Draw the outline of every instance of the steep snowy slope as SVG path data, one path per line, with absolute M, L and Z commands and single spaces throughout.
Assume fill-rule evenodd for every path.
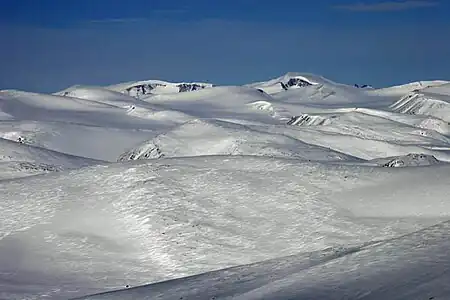
M 85 168 L 80 170 L 5 182 L 0 182 L 0 193 L 9 196 L 0 203 L 0 298 L 21 299 L 33 295 L 38 298 L 48 295 L 52 299 L 65 299 L 82 295 L 175 278 L 242 264 L 246 264 L 302 252 L 318 251 L 334 245 L 356 244 L 398 236 L 438 222 L 450 216 L 449 204 L 447 203 L 449 166 L 400 169 L 322 164 L 257 157 L 218 157 L 181 158 L 156 161 Z M 382 193 L 383 201 L 378 203 L 376 197 Z
M 221 299 L 264 299 L 268 300 L 289 299 L 352 299 L 371 300 L 384 299 L 415 300 L 450 299 L 450 289 L 448 283 L 450 279 L 450 258 L 447 250 L 450 245 L 448 233 L 450 222 L 445 222 L 418 232 L 390 240 L 349 247 L 333 248 L 321 251 L 276 259 L 269 261 L 212 272 L 190 277 L 113 292 L 79 298 L 89 300 L 168 299 L 196 299 L 200 300 Z

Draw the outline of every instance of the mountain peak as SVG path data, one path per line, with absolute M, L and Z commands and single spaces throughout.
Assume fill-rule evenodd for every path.
M 166 94 L 189 92 L 203 89 L 213 87 L 214 85 L 209 83 L 193 82 L 178 82 L 178 83 L 159 80 L 147 80 L 143 81 L 140 81 L 123 83 L 107 87 L 109 89 L 120 92 L 124 94 L 138 98 L 144 97 L 149 95 Z

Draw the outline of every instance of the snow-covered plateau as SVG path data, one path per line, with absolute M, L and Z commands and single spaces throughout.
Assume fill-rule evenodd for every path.
M 367 85 L 341 84 L 317 75 L 291 72 L 277 78 L 239 86 L 223 86 L 209 83 L 148 80 L 104 86 L 73 86 L 50 95 L 14 90 L 0 90 L 0 299 L 113 299 L 205 299 L 372 299 L 431 300 L 450 299 L 450 86 L 450 82 L 441 80 L 416 82 L 378 89 Z

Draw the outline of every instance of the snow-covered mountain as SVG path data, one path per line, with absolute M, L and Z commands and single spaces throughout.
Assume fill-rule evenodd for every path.
M 221 86 L 213 84 L 148 80 L 104 86 L 73 86 L 50 95 L 13 90 L 0 90 L 0 237 L 0 299 L 206 299 L 445 299 L 450 297 L 448 283 L 450 270 L 449 237 L 450 206 L 448 202 L 450 165 L 450 87 L 448 81 L 422 81 L 384 88 L 339 83 L 314 74 L 289 72 L 273 79 L 239 86 Z
M 402 96 L 408 93 L 442 85 L 449 84 L 449 81 L 439 80 L 429 80 L 427 81 L 421 81 L 413 82 L 401 85 L 377 89 L 372 92 L 379 95 L 398 96 Z
M 355 87 L 365 89 L 372 89 L 374 88 L 370 85 L 366 84 L 355 84 Z
M 144 143 L 126 152 L 119 157 L 118 161 L 159 158 L 166 157 L 184 157 L 210 155 L 246 155 L 276 157 L 299 158 L 318 161 L 328 161 L 355 160 L 357 158 L 322 147 L 308 144 L 287 136 L 279 135 L 257 130 L 248 126 L 223 121 L 199 120 L 197 119 L 181 125 L 166 133 L 157 136 L 151 140 Z
M 306 74 L 290 72 L 282 76 L 268 81 L 249 84 L 247 86 L 256 88 L 270 94 L 281 91 L 286 90 L 293 89 L 315 85 L 317 85 L 325 79 L 310 74 Z
M 206 88 L 212 87 L 213 85 L 208 83 L 192 82 L 188 82 L 174 83 L 158 80 L 148 80 L 144 81 L 130 82 L 109 86 L 106 88 L 108 89 L 122 93 L 133 97 L 140 98 L 150 95 L 165 94 L 194 91 Z
M 413 91 L 405 95 L 391 105 L 391 109 L 397 112 L 409 114 L 427 115 L 432 116 L 450 123 L 450 83 L 425 88 Z

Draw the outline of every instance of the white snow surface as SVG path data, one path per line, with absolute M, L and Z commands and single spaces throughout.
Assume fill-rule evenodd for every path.
M 335 82 L 318 75 L 291 72 L 271 80 L 239 86 L 218 86 L 207 83 L 174 83 L 158 80 L 131 82 L 104 87 L 75 85 L 55 94 L 40 94 L 14 90 L 0 90 L 0 288 L 1 299 L 219 299 L 450 299 L 450 238 L 449 233 L 450 211 L 448 178 L 450 174 L 450 90 L 448 81 L 424 81 L 381 89 L 363 89 Z
M 295 255 L 203 274 L 185 278 L 81 298 L 85 300 L 178 299 L 266 299 L 270 300 L 287 299 L 400 299 L 420 300 L 425 299 L 448 299 L 450 294 L 448 270 L 450 266 L 448 256 L 442 256 L 450 245 L 450 240 L 447 232 L 450 228 L 449 221 L 417 232 L 389 240 L 379 241 L 355 246 L 330 248 L 320 251 Z

